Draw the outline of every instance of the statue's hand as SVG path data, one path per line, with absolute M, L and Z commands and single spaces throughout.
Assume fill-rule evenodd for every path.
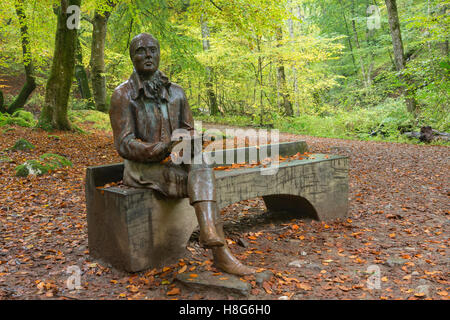
M 170 144 L 162 142 L 158 142 L 152 149 L 153 150 L 149 150 L 149 157 L 153 159 L 157 162 L 161 161 L 168 157 L 170 154 Z

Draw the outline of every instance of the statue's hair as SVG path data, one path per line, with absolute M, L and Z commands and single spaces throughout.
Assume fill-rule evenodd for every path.
M 129 48 L 130 58 L 133 59 L 133 57 L 137 48 L 136 47 L 138 42 L 143 38 L 148 38 L 150 39 L 157 44 L 159 50 L 160 47 L 159 42 L 155 37 L 154 37 L 150 34 L 146 33 L 142 33 L 137 35 L 131 40 Z

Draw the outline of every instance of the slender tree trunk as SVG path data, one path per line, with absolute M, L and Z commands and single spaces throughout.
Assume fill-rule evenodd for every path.
M 259 82 L 260 104 L 260 126 L 263 126 L 264 122 L 264 115 L 265 109 L 264 111 L 263 91 L 263 71 L 262 62 L 263 64 L 262 58 L 260 54 L 261 50 L 260 43 L 261 38 L 257 37 L 258 66 L 257 77 L 257 82 Z
M 4 107 L 4 100 L 3 93 L 0 89 L 0 112 L 5 112 Z
M 21 41 L 22 45 L 23 59 L 26 77 L 26 81 L 18 96 L 15 99 L 5 110 L 7 112 L 11 114 L 15 112 L 18 109 L 24 107 L 25 104 L 29 97 L 36 87 L 36 84 L 34 74 L 34 69 L 32 61 L 32 58 L 29 46 L 29 38 L 27 20 L 24 9 L 24 5 L 23 0 L 16 0 L 15 5 L 16 13 L 18 17 L 20 25 Z
M 441 43 L 441 49 L 444 56 L 448 56 L 449 54 L 449 47 L 448 32 L 446 35 L 446 40 Z M 447 10 L 449 6 L 448 4 L 443 4 L 445 3 L 441 4 L 440 15 L 439 13 L 438 19 L 442 19 L 442 21 L 445 21 L 445 17 Z
M 297 73 L 297 69 L 294 65 L 292 68 L 293 80 L 293 85 L 294 97 L 296 113 L 298 116 L 300 113 L 300 111 L 298 97 L 298 92 Z M 292 19 L 290 19 L 292 18 L 288 19 L 288 24 L 289 34 L 292 42 L 295 36 L 294 27 L 294 23 Z M 297 10 L 297 16 L 300 20 L 302 18 L 301 15 L 300 8 L 298 5 Z M 290 1 L 289 4 L 290 6 Z
M 211 115 L 215 115 L 219 114 L 219 110 L 216 95 L 214 91 L 213 80 L 213 69 L 207 65 L 206 69 L 207 77 L 206 84 L 208 100 L 208 105 Z M 202 14 L 201 21 L 201 29 L 202 35 L 203 49 L 206 53 L 206 51 L 210 50 L 210 44 L 209 40 L 210 32 L 207 23 L 204 19 Z
M 368 56 L 369 56 L 368 60 L 369 60 L 367 72 L 367 80 L 368 86 L 372 86 L 372 75 L 374 64 L 374 53 L 372 49 L 371 40 L 374 31 L 371 28 L 370 30 L 367 24 L 366 25 L 366 41 L 369 52 Z M 370 5 L 370 0 L 366 0 L 366 6 L 369 7 Z M 366 9 L 366 19 L 368 19 L 368 13 Z M 375 0 L 374 3 L 376 5 Z
M 75 77 L 77 80 L 79 90 L 81 95 L 83 99 L 88 100 L 92 98 L 91 92 L 90 90 L 89 83 L 86 71 L 83 64 L 83 60 L 81 44 L 78 37 L 77 42 L 76 64 L 75 67 Z
M 341 10 L 342 14 L 346 29 L 348 42 L 349 47 L 352 59 L 353 64 L 356 72 L 357 69 L 356 62 L 356 61 L 353 50 L 352 42 L 351 41 L 351 37 L 348 25 L 346 16 L 345 15 L 345 11 L 342 2 L 342 0 L 339 0 L 339 2 L 341 6 Z
M 293 110 L 291 100 L 290 102 L 288 91 L 287 93 L 286 83 L 285 68 L 283 64 L 283 61 L 279 61 L 277 69 L 277 81 L 279 85 L 279 93 L 282 101 L 278 100 L 278 105 L 279 109 L 284 109 L 285 114 L 288 116 L 293 116 Z M 281 47 L 282 35 L 282 30 L 280 27 L 277 31 L 277 47 Z
M 390 31 L 392 40 L 394 55 L 394 59 L 397 71 L 403 70 L 405 68 L 405 64 L 404 49 L 402 40 L 399 20 L 398 16 L 398 12 L 396 2 L 396 0 L 385 0 L 389 18 Z
M 68 116 L 68 103 L 74 72 L 78 32 L 76 28 L 68 29 L 67 21 L 70 16 L 67 12 L 67 8 L 72 5 L 80 6 L 82 0 L 61 0 L 60 5 L 57 11 L 57 24 L 54 53 L 50 75 L 46 85 L 45 103 L 40 116 L 39 125 L 44 128 L 63 130 L 71 130 L 71 125 Z
M 103 11 L 96 9 L 94 15 L 93 22 L 92 20 L 93 28 L 91 50 L 91 58 L 90 62 L 91 72 L 91 80 L 95 105 L 97 110 L 103 112 L 109 111 L 106 102 L 106 84 L 105 69 L 104 54 L 107 30 L 107 23 L 111 13 L 111 11 L 115 5 L 108 2 L 109 10 Z
M 396 0 L 385 0 L 389 18 L 390 31 L 393 45 L 394 59 L 397 71 L 402 71 L 406 65 L 404 53 L 404 49 L 402 40 Z M 407 106 L 407 110 L 412 114 L 416 115 L 417 111 L 417 105 L 416 101 L 414 97 L 414 91 L 406 89 L 404 91 L 406 96 L 405 101 Z M 408 82 L 408 79 L 403 79 L 407 82 Z
M 354 35 L 355 42 L 356 48 L 360 51 L 360 55 L 359 58 L 362 76 L 364 86 L 367 88 L 368 86 L 366 79 L 367 72 L 366 72 L 364 63 L 363 56 L 361 53 L 361 47 L 360 43 L 356 26 L 355 15 L 355 7 L 354 0 L 352 2 L 352 28 Z

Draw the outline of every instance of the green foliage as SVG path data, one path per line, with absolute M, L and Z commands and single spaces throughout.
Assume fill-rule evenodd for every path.
M 15 151 L 19 150 L 23 151 L 30 150 L 35 148 L 35 146 L 25 139 L 21 138 L 18 140 L 17 140 L 15 144 L 11 148 L 11 150 L 15 150 Z
M 69 112 L 69 118 L 72 123 L 77 125 L 84 124 L 88 124 L 92 125 L 94 129 L 107 130 L 112 130 L 110 123 L 109 114 L 94 110 L 75 110 Z
M 52 170 L 59 168 L 72 166 L 72 162 L 64 157 L 57 154 L 47 153 L 40 156 L 40 160 L 46 163 L 48 167 Z
M 32 113 L 22 110 L 18 110 L 11 115 L 10 115 L 6 113 L 0 113 L 0 127 L 2 127 L 6 125 L 16 125 L 24 127 L 33 127 L 37 124 Z
M 401 134 L 404 130 L 418 129 L 414 124 L 414 119 L 410 114 L 406 112 L 406 107 L 401 99 L 387 99 L 384 103 L 372 108 L 354 108 L 351 113 L 337 108 L 328 107 L 325 112 L 327 116 L 321 116 L 320 113 L 312 114 L 303 114 L 299 116 L 288 118 L 274 114 L 273 121 L 274 128 L 284 132 L 334 138 L 359 139 L 365 140 L 370 139 L 380 140 L 380 138 L 392 141 L 403 141 Z M 258 126 L 258 121 L 253 120 L 249 117 L 237 116 L 222 117 L 198 116 L 196 120 L 201 120 L 207 122 L 230 124 L 240 126 Z
M 18 177 L 26 177 L 29 175 L 35 175 L 39 176 L 61 168 L 68 167 L 72 167 L 72 162 L 60 155 L 54 154 L 48 153 L 50 154 L 44 154 L 40 156 L 39 160 L 29 160 L 15 168 L 17 178 Z
M 326 0 L 217 0 L 211 1 L 113 0 L 115 6 L 108 21 L 105 52 L 105 71 L 108 100 L 116 86 L 128 78 L 132 70 L 128 49 L 131 38 L 141 32 L 151 33 L 161 42 L 161 70 L 184 88 L 195 116 L 199 119 L 236 125 L 271 126 L 303 134 L 364 139 L 397 139 L 401 131 L 408 129 L 418 130 L 422 125 L 429 125 L 440 131 L 449 131 L 449 65 L 448 52 L 449 0 L 413 0 L 397 1 L 402 35 L 407 63 L 401 74 L 395 71 L 387 13 L 384 1 Z M 38 85 L 44 84 L 49 74 L 54 44 L 56 20 L 52 7 L 54 0 L 43 0 L 38 2 L 24 1 L 30 33 L 30 46 L 35 65 Z M 0 69 L 6 69 L 9 74 L 23 73 L 19 25 L 12 0 L 0 2 Z M 111 130 L 108 115 L 94 111 L 91 102 L 76 98 L 77 90 L 72 90 L 69 117 L 79 131 L 82 124 L 96 129 Z M 84 68 L 89 69 L 92 38 L 92 20 L 95 12 L 110 10 L 110 0 L 85 0 L 83 4 L 79 36 Z M 36 126 L 32 114 L 21 112 L 11 116 L 0 114 L 0 126 L 10 125 Z M 418 103 L 419 111 L 414 119 L 404 110 L 404 88 Z M 380 17 L 380 27 L 370 29 L 368 7 L 373 4 L 378 6 Z M 220 117 L 208 117 L 211 91 L 215 96 L 221 113 Z M 292 104 L 295 116 L 286 119 L 282 96 Z M 37 92 L 30 98 L 29 105 L 42 106 L 45 99 Z M 284 70 L 284 80 L 280 78 L 280 67 Z M 47 130 L 52 129 L 44 123 L 40 126 Z

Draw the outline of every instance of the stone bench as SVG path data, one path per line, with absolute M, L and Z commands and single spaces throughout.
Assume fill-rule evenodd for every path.
M 106 184 L 121 181 L 123 177 L 123 163 L 88 168 L 86 178 L 86 190 L 88 229 L 88 239 L 90 255 L 94 258 L 109 263 L 116 268 L 132 272 L 140 271 L 173 263 L 185 255 L 188 241 L 198 224 L 194 210 L 189 204 L 188 199 L 164 199 L 159 194 L 148 189 L 129 188 L 124 186 L 103 188 Z M 223 208 L 233 203 L 258 197 L 263 197 L 268 210 L 273 212 L 288 211 L 300 218 L 307 217 L 319 220 L 327 220 L 346 217 L 348 207 L 348 158 L 340 156 L 317 154 L 312 154 L 306 159 L 280 163 L 277 173 L 273 175 L 261 175 L 261 168 L 243 168 L 226 171 L 215 171 L 217 186 L 218 207 Z M 278 144 L 280 156 L 288 156 L 306 152 L 308 146 L 302 141 Z M 258 149 L 254 147 L 221 151 L 229 155 L 228 160 L 232 159 L 236 160 L 237 150 L 244 151 L 247 159 L 254 151 L 268 146 L 262 146 Z M 267 154 L 272 149 L 268 147 Z

